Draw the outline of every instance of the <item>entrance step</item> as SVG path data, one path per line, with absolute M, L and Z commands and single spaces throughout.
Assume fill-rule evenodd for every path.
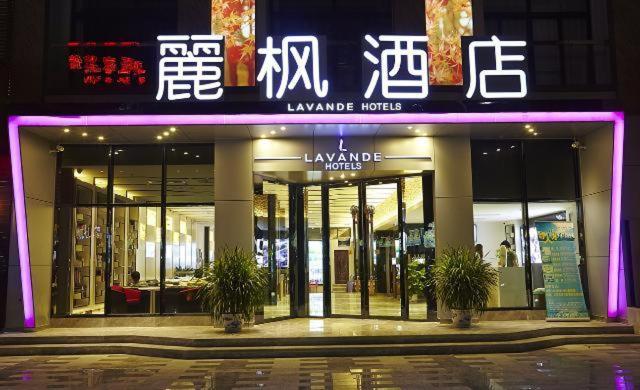
M 370 337 L 366 336 L 274 338 L 229 338 L 199 339 L 117 335 L 101 336 L 16 336 L 4 335 L 0 337 L 0 356 L 96 354 L 125 354 L 182 359 L 274 358 L 301 357 L 419 355 L 502 353 L 516 353 L 573 344 L 603 344 L 640 343 L 640 335 L 634 335 L 632 326 L 572 327 L 557 327 L 501 334 L 464 333 L 465 331 L 443 335 L 389 336 Z

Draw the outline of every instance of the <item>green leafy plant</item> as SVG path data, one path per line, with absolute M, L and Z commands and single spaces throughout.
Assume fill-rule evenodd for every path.
M 433 283 L 437 297 L 451 309 L 462 310 L 474 310 L 481 311 L 485 309 L 490 297 L 493 287 L 497 285 L 498 273 L 489 263 L 476 256 L 473 250 L 463 247 L 451 247 L 445 249 L 439 257 L 433 270 Z
M 408 267 L 408 276 L 407 274 L 408 290 L 409 296 L 417 295 L 419 297 L 423 297 L 428 285 L 428 278 L 426 266 L 424 263 L 421 263 L 414 259 L 409 262 Z
M 200 290 L 198 295 L 202 302 L 203 309 L 210 314 L 214 321 L 220 322 L 223 314 L 237 314 L 242 316 L 244 321 L 251 321 L 256 310 L 262 306 L 264 299 L 264 292 L 268 284 L 268 274 L 259 267 L 254 256 L 235 246 L 235 249 L 223 248 L 220 256 L 215 259 L 210 269 L 205 270 Z

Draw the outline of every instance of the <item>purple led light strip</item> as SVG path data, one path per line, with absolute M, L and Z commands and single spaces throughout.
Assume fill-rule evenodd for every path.
M 191 125 L 323 124 L 441 124 L 504 123 L 583 122 L 614 122 L 612 174 L 612 188 L 610 222 L 608 303 L 607 312 L 609 318 L 616 318 L 620 313 L 618 300 L 620 253 L 620 230 L 624 127 L 624 114 L 619 112 L 514 112 L 512 113 L 455 113 L 435 114 L 415 113 L 393 114 L 286 114 L 264 115 L 257 114 L 239 115 L 134 115 L 58 116 L 17 116 L 9 118 L 9 131 L 14 197 L 24 309 L 24 326 L 30 328 L 35 326 L 34 306 L 30 268 L 24 186 L 22 172 L 19 132 L 19 126 L 80 126 Z

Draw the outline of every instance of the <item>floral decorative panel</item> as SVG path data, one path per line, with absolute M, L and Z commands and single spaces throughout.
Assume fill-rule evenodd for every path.
M 463 81 L 461 42 L 461 36 L 473 36 L 472 0 L 425 0 L 426 22 L 426 31 L 428 36 L 430 85 L 462 85 Z
M 255 86 L 255 80 L 255 0 L 212 0 L 212 6 L 211 29 L 213 34 L 219 34 L 225 36 L 225 86 Z

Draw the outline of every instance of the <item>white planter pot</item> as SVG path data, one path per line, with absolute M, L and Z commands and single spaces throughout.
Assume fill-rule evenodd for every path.
M 239 333 L 242 329 L 242 315 L 240 314 L 227 313 L 222 315 L 222 320 L 225 332 L 228 333 Z
M 468 328 L 471 326 L 472 318 L 472 310 L 464 310 L 452 309 L 452 323 L 455 328 Z

